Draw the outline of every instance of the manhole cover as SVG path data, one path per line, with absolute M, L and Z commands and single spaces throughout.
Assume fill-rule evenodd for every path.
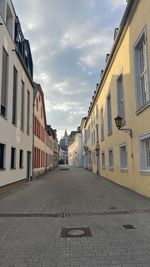
M 81 237 L 79 238 L 84 237 L 91 237 L 92 235 L 91 231 L 89 227 L 84 227 L 86 228 L 62 228 L 60 236 L 62 238 L 68 238 Z
M 123 227 L 127 230 L 134 229 L 136 228 L 132 225 L 123 225 Z

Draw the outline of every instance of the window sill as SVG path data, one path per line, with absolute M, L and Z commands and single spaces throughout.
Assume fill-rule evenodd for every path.
M 123 172 L 128 172 L 128 169 L 126 168 L 120 168 L 120 171 Z
M 114 168 L 113 167 L 109 167 L 109 171 L 114 171 Z
M 140 173 L 144 175 L 150 175 L 150 170 L 146 169 L 144 170 L 140 170 Z
M 24 169 L 24 167 L 19 167 L 19 169 Z
M 136 115 L 138 115 L 142 112 L 149 107 L 150 107 L 150 102 L 147 103 L 147 104 L 143 106 L 138 109 L 137 108 Z
M 16 167 L 12 168 L 9 169 L 13 170 L 16 170 Z

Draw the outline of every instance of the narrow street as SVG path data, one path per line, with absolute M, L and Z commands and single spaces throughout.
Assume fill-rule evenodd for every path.
M 75 168 L 68 170 L 56 170 L 46 174 L 35 180 L 22 186 L 9 194 L 0 196 L 0 267 L 85 267 L 113 266 L 117 267 L 132 266 L 150 267 L 150 200 L 137 194 L 112 183 L 85 170 Z M 62 228 L 78 228 L 76 232 L 73 230 L 68 238 L 63 237 L 63 233 Z M 81 228 L 88 228 L 87 233 L 81 230 Z M 84 234 L 80 237 L 75 237 L 75 234 Z M 135 229 L 125 229 L 125 225 L 130 228 Z

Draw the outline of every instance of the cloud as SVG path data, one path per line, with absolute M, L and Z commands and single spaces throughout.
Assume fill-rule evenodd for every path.
M 125 0 L 108 0 L 104 1 L 94 0 L 76 0 L 72 1 L 68 0 L 44 0 L 44 2 L 37 0 L 25 0 L 27 1 L 14 0 L 14 4 L 22 26 L 25 37 L 29 39 L 33 56 L 34 66 L 34 78 L 36 82 L 41 83 L 44 93 L 46 101 L 47 119 L 48 123 L 53 127 L 58 129 L 60 135 L 65 127 L 69 130 L 75 130 L 80 123 L 82 117 L 86 116 L 89 104 L 91 100 L 97 82 L 99 82 L 100 70 L 105 67 L 105 55 L 110 52 L 111 47 L 113 43 L 113 29 L 119 25 L 120 21 L 126 2 Z

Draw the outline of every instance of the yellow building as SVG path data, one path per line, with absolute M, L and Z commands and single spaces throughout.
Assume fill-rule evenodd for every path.
M 146 196 L 150 196 L 150 70 L 149 66 L 150 60 L 150 15 L 149 17 L 150 4 L 150 0 L 129 0 L 118 31 L 116 31 L 114 44 L 111 52 L 107 59 L 105 70 L 102 74 L 101 80 L 95 91 L 89 110 L 85 126 L 86 136 L 85 148 L 87 156 L 87 160 L 88 168 L 91 168 L 93 172 L 97 173 L 112 181 L 135 191 Z M 122 118 L 120 131 L 118 130 L 114 120 L 118 116 Z

